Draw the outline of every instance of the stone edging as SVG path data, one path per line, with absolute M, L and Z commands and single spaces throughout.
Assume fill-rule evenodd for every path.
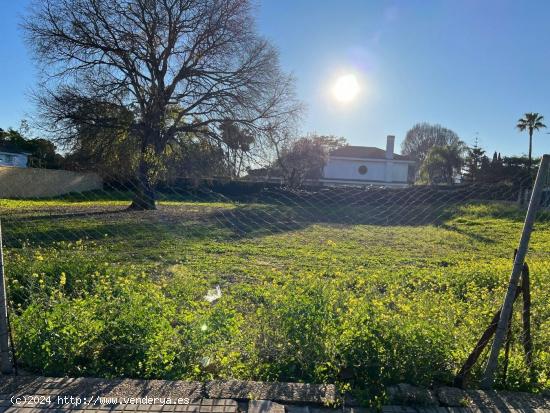
M 334 404 L 337 399 L 335 386 L 331 384 L 323 385 L 296 383 L 271 383 L 233 380 L 225 381 L 196 382 L 156 380 L 115 379 L 111 380 L 92 378 L 61 378 L 4 376 L 0 384 L 0 394 L 23 394 L 32 395 L 60 393 L 77 396 L 89 396 L 99 394 L 103 397 L 144 397 L 150 395 L 157 397 L 184 397 L 194 401 L 205 398 L 210 399 L 232 399 L 243 400 L 262 399 L 277 402 L 287 402 L 319 404 Z
M 0 376 L 0 399 L 6 400 L 13 396 L 22 395 L 31 396 L 46 395 L 55 396 L 59 395 L 89 397 L 96 395 L 105 398 L 142 398 L 146 397 L 169 398 L 189 398 L 189 407 L 176 406 L 174 411 L 204 413 L 212 406 L 223 402 L 223 411 L 227 413 L 247 412 L 254 413 L 327 413 L 340 411 L 344 413 L 366 413 L 374 410 L 359 407 L 351 400 L 345 400 L 344 405 L 337 409 L 326 408 L 322 405 L 334 405 L 338 400 L 335 386 L 295 383 L 269 383 L 231 380 L 227 381 L 196 382 L 157 380 L 116 379 L 112 380 L 93 378 L 56 378 L 25 376 Z M 550 411 L 550 396 L 525 393 L 500 391 L 463 390 L 449 387 L 439 387 L 432 390 L 403 383 L 388 388 L 389 404 L 381 409 L 385 412 L 406 413 L 414 411 L 436 413 L 460 413 L 492 411 L 541 413 Z
M 470 409 L 493 409 L 501 411 L 514 410 L 522 410 L 526 411 L 543 409 L 550 411 L 550 397 L 543 395 L 538 395 L 529 393 L 502 391 L 465 390 L 457 388 L 443 386 L 432 389 L 414 386 L 403 383 L 388 388 L 389 405 L 400 406 L 431 407 L 452 407 Z

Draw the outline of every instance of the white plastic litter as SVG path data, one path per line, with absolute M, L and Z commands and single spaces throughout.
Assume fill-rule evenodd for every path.
M 219 285 L 216 285 L 214 289 L 208 290 L 208 291 L 204 298 L 207 302 L 213 303 L 219 299 L 221 298 L 222 294 L 221 289 Z

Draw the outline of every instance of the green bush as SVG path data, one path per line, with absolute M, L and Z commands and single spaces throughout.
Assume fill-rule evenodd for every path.
M 113 280 L 109 277 L 104 278 L 97 274 L 99 280 L 93 293 L 86 293 L 80 298 L 65 297 L 61 291 L 46 300 L 41 296 L 36 296 L 33 304 L 24 309 L 14 321 L 14 326 L 18 356 L 24 364 L 46 375 L 94 375 L 124 377 L 158 377 L 165 374 L 169 375 L 174 368 L 181 350 L 178 329 L 172 325 L 175 309 L 171 302 L 165 299 L 158 287 L 149 282 L 131 277 L 127 279 L 117 279 L 114 285 L 105 283 Z

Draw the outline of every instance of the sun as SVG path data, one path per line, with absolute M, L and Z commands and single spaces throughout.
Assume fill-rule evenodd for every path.
M 351 74 L 347 74 L 341 76 L 337 78 L 332 88 L 332 93 L 335 99 L 340 102 L 345 103 L 353 101 L 356 97 L 360 91 L 360 86 L 358 81 L 355 75 Z

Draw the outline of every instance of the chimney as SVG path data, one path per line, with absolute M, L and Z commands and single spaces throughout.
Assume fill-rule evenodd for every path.
M 395 136 L 393 135 L 389 135 L 387 136 L 386 155 L 386 159 L 393 159 L 394 151 Z

